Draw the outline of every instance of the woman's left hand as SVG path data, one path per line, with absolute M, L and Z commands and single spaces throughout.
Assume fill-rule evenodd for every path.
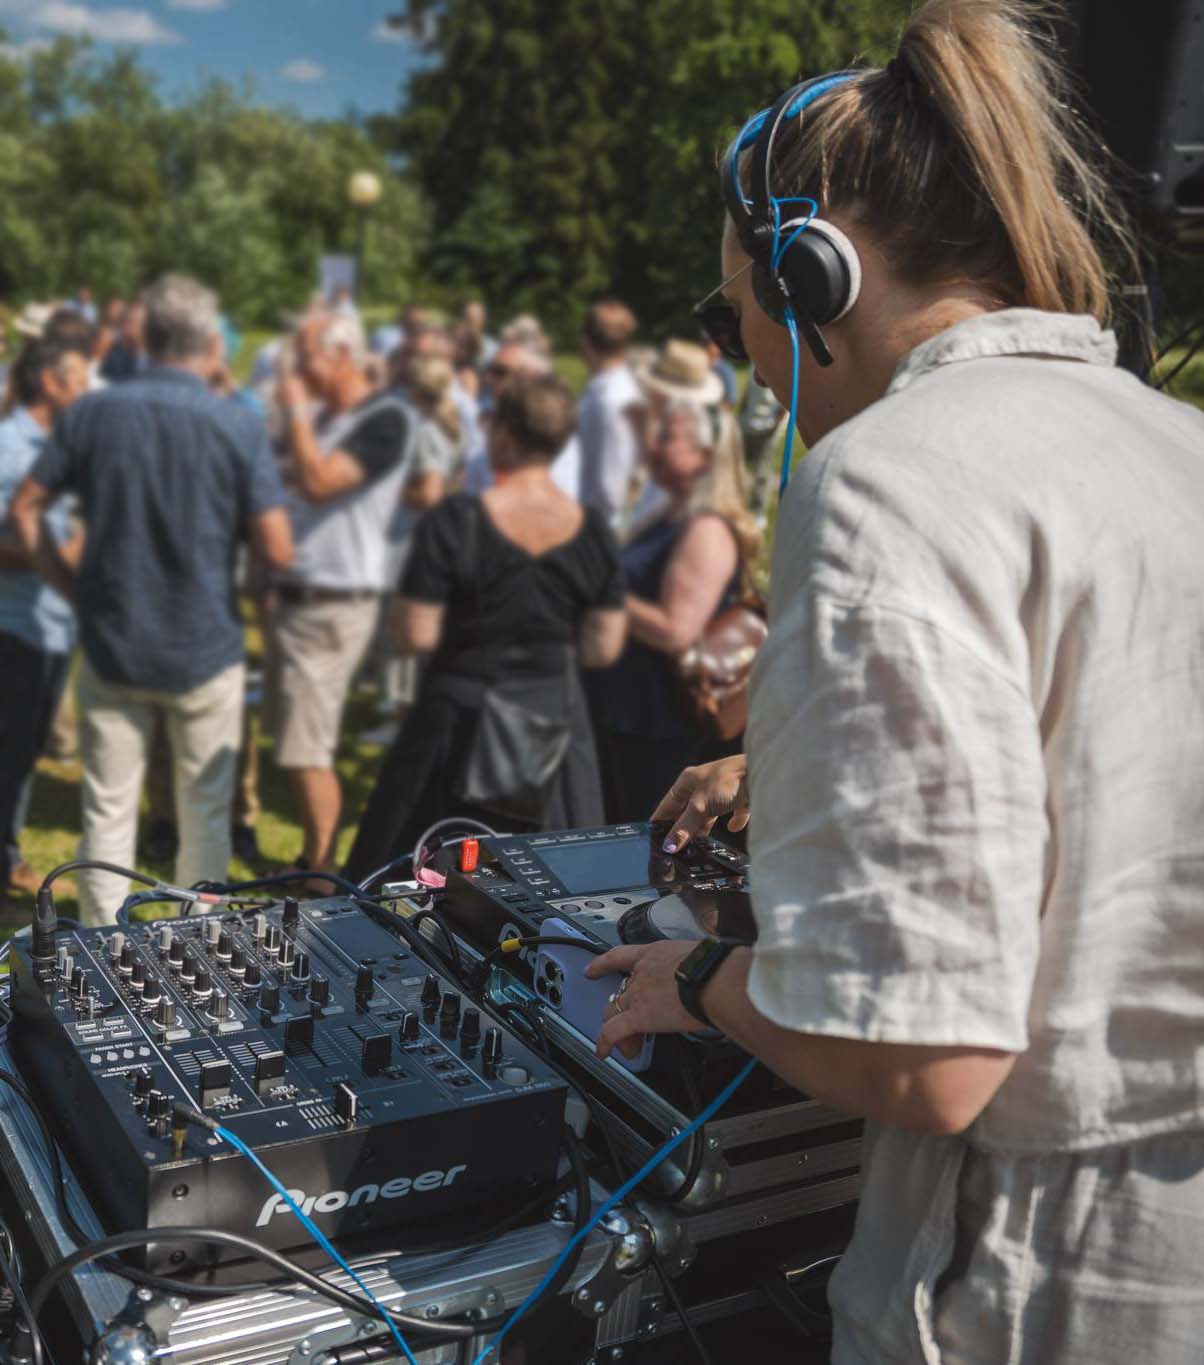
M 594 958 L 585 971 L 592 980 L 613 973 L 629 974 L 614 1001 L 607 1006 L 605 1023 L 597 1041 L 596 1054 L 604 1059 L 616 1047 L 628 1058 L 636 1057 L 644 1034 L 693 1032 L 707 1026 L 687 1012 L 680 1002 L 675 975 L 676 968 L 696 945 L 690 941 L 667 941 L 641 946 L 621 946 Z

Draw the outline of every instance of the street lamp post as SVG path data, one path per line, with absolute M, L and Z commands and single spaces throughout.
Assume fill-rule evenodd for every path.
M 357 301 L 362 301 L 367 225 L 369 212 L 381 198 L 383 187 L 379 176 L 371 171 L 362 170 L 353 173 L 348 182 L 347 192 L 349 200 L 357 214 L 357 230 L 355 264 L 355 294 Z

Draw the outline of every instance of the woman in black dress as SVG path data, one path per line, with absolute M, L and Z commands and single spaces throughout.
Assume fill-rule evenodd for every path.
M 625 629 L 623 585 L 617 546 L 602 518 L 561 493 L 548 472 L 575 425 L 572 397 L 559 379 L 545 375 L 514 378 L 497 396 L 490 426 L 489 455 L 498 483 L 480 498 L 458 493 L 431 510 L 417 528 L 401 587 L 400 628 L 403 649 L 432 655 L 416 703 L 387 757 L 363 815 L 345 872 L 357 881 L 412 847 L 429 824 L 447 816 L 470 816 L 511 832 L 598 824 L 604 818 L 597 762 L 578 669 L 607 667 L 621 654 Z M 457 798 L 487 686 L 500 684 L 518 690 L 529 709 L 569 725 L 570 739 L 565 757 L 549 786 L 538 826 L 499 817 Z

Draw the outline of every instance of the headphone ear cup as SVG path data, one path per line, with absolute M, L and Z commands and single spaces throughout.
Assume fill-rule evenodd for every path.
M 817 325 L 823 326 L 844 317 L 854 305 L 860 292 L 862 275 L 859 257 L 854 246 L 845 234 L 826 221 L 817 219 L 812 221 L 789 247 L 779 266 L 794 296 L 802 301 Z

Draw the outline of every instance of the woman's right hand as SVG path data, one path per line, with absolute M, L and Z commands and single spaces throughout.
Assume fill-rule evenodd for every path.
M 748 826 L 750 815 L 747 782 L 747 756 L 740 754 L 685 769 L 653 813 L 651 820 L 669 824 L 669 832 L 663 844 L 664 852 L 677 853 L 693 836 L 708 834 L 719 817 L 729 814 L 728 828 L 735 833 Z

